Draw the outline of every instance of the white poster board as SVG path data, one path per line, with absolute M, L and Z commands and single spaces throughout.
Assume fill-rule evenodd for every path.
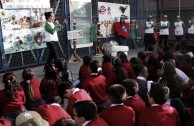
M 112 32 L 112 27 L 114 23 L 115 22 L 119 22 L 120 20 L 120 16 L 123 15 L 127 16 L 128 20 L 127 18 L 126 22 L 130 22 L 130 6 L 125 4 L 108 3 L 106 2 L 98 2 L 98 14 L 100 25 L 100 35 L 102 38 L 106 38 L 111 36 Z M 121 8 L 126 8 L 122 10 L 126 10 L 122 12 Z
M 3 38 L 3 44 L 5 52 L 5 54 L 7 54 L 25 51 L 44 48 L 46 47 L 46 44 L 44 43 L 45 35 L 44 24 L 45 26 L 45 20 L 44 13 L 53 10 L 50 8 L 46 9 L 42 8 L 44 9 L 18 9 L 6 10 L 2 10 L 5 14 L 1 16 L 1 23 Z
M 69 0 L 70 16 L 70 31 L 74 30 L 73 29 L 74 16 L 76 16 L 76 30 L 82 30 L 84 35 L 83 38 L 79 38 L 76 40 L 77 46 L 76 44 L 76 48 L 80 48 L 93 46 L 93 42 L 91 41 L 91 37 L 90 33 L 92 21 L 92 5 L 91 0 Z M 73 41 L 71 41 L 71 46 L 73 49 Z

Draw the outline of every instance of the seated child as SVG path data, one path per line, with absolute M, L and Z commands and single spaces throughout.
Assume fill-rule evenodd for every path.
M 108 90 L 108 95 L 111 106 L 108 108 L 102 111 L 99 115 L 111 126 L 134 126 L 135 122 L 135 114 L 132 108 L 124 105 L 123 103 L 126 98 L 126 91 L 124 87 L 122 85 L 118 84 L 113 84 Z
M 127 79 L 123 81 L 122 84 L 125 88 L 127 93 L 127 98 L 124 102 L 125 105 L 128 106 L 133 107 L 131 108 L 135 111 L 136 119 L 136 121 L 139 116 L 140 112 L 146 108 L 146 106 L 144 102 L 137 93 L 138 93 L 139 88 L 137 82 L 134 80 L 131 79 Z
M 67 111 L 73 118 L 73 108 L 74 108 L 73 106 L 74 102 L 79 101 L 87 100 L 91 100 L 92 101 L 91 97 L 90 97 L 84 89 L 75 88 L 73 85 L 74 84 L 64 82 L 62 83 L 58 86 L 58 92 L 59 96 L 63 99 L 63 98 L 67 98 L 68 100 Z
M 173 126 L 180 126 L 181 124 L 181 122 L 178 113 L 175 108 L 174 108 L 169 105 L 165 104 L 166 101 L 169 97 L 169 88 L 166 86 L 161 85 L 163 84 L 152 84 L 151 87 L 150 91 L 148 94 L 148 99 L 149 103 L 151 106 L 142 111 L 139 117 L 138 124 L 138 126 L 155 126 L 159 124 L 159 125 L 164 126 L 168 126 L 166 125 Z
M 98 114 L 97 109 L 97 107 L 95 103 L 91 101 L 85 100 L 87 101 L 79 101 L 74 103 L 74 118 L 78 126 L 108 126 L 108 125 L 102 118 L 97 115 Z

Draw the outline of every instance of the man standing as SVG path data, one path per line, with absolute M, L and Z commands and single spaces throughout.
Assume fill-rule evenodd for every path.
M 180 20 L 180 16 L 178 15 L 176 18 L 176 22 L 174 22 L 175 33 L 177 44 L 180 44 L 181 41 L 184 33 L 184 30 L 183 30 L 185 26 L 184 22 Z
M 169 30 L 170 24 L 168 20 L 167 22 L 167 15 L 164 15 L 163 18 L 164 19 L 159 22 L 160 35 L 160 38 L 159 45 L 163 44 L 166 48 L 167 44 L 169 34 Z
M 146 22 L 145 23 L 145 28 L 144 41 L 145 47 L 144 51 L 145 51 L 149 48 L 147 47 L 150 46 L 154 44 L 155 43 L 154 32 L 154 22 L 152 21 L 152 17 L 150 14 Z

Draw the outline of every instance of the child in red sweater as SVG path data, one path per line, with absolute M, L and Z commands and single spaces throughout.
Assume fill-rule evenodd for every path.
M 5 84 L 5 88 L 2 92 L 0 96 L 1 105 L 1 110 L 0 112 L 2 116 L 7 117 L 11 120 L 12 124 L 14 124 L 14 121 L 17 116 L 18 115 L 23 111 L 25 110 L 25 106 L 24 105 L 26 101 L 25 95 L 24 92 L 19 83 L 16 82 L 16 76 L 12 72 L 8 72 L 3 75 L 3 83 Z
M 42 99 L 42 96 L 39 89 L 40 85 L 40 81 L 39 80 L 35 78 L 35 74 L 33 70 L 31 68 L 27 68 L 23 70 L 22 75 L 23 81 L 21 82 L 20 83 L 24 91 L 26 98 L 26 103 L 25 105 L 28 110 L 32 110 L 39 106 L 40 105 L 46 103 L 46 101 Z
M 79 101 L 87 100 L 91 100 L 92 101 L 91 97 L 90 97 L 84 89 L 75 88 L 73 85 L 74 84 L 64 82 L 62 83 L 58 86 L 58 93 L 59 95 L 62 99 L 67 98 L 68 100 L 67 111 L 73 118 L 73 108 L 74 108 L 73 106 L 74 102 Z
M 122 64 L 123 68 L 127 71 L 128 75 L 128 78 L 131 79 L 136 79 L 136 75 L 135 72 L 134 72 L 132 67 L 128 59 L 127 60 L 127 56 L 124 52 L 120 52 L 119 58 L 121 59 Z
M 127 79 L 123 81 L 122 84 L 125 88 L 127 93 L 127 98 L 124 102 L 125 105 L 128 106 L 132 107 L 132 108 L 135 112 L 136 119 L 137 121 L 140 114 L 140 112 L 146 108 L 146 106 L 144 102 L 137 93 L 138 93 L 139 87 L 138 88 L 138 84 L 135 80 L 129 79 Z
M 95 103 L 91 101 L 87 101 L 87 100 L 85 101 L 79 101 L 74 103 L 74 118 L 78 126 L 108 126 L 108 125 L 102 118 L 97 115 L 98 114 L 97 111 L 97 107 Z
M 58 96 L 59 97 L 55 97 L 54 101 L 55 100 L 52 104 L 46 104 L 39 106 L 36 110 L 41 116 L 41 117 L 47 121 L 48 121 L 48 122 L 50 126 L 54 126 L 55 123 L 62 118 L 70 119 L 71 117 L 60 105 L 59 103 L 61 102 L 61 98 Z
M 60 77 L 58 75 L 55 67 L 53 66 L 55 65 L 49 65 L 45 66 L 45 77 L 41 80 L 40 89 L 42 95 L 46 100 L 47 98 L 47 102 L 50 103 L 54 102 L 53 101 L 53 98 L 56 96 L 58 96 L 57 87 L 62 81 Z
M 98 111 L 100 111 L 106 108 L 107 106 L 108 108 L 108 96 L 106 90 L 107 85 L 106 80 L 106 78 L 102 75 L 101 74 L 101 70 L 103 69 L 101 69 L 99 61 L 95 60 L 90 63 L 91 76 L 89 77 L 84 85 L 84 89 L 88 92 L 93 100 L 97 105 L 98 109 Z
M 153 84 L 152 83 L 150 92 L 148 94 L 148 100 L 151 106 L 142 111 L 139 118 L 138 125 L 139 126 L 154 126 L 158 125 L 165 126 L 180 126 L 181 124 L 181 122 L 178 113 L 175 108 L 174 108 L 169 105 L 165 104 L 166 101 L 169 97 L 169 88 L 166 86 L 161 85 L 163 84 Z
M 80 67 L 79 72 L 79 76 L 80 82 L 79 87 L 82 88 L 83 88 L 84 85 L 86 81 L 90 76 L 91 75 L 91 71 L 89 69 L 89 65 L 92 60 L 93 59 L 89 56 L 84 56 L 83 59 L 83 65 Z
M 124 105 L 123 103 L 126 98 L 126 91 L 124 87 L 122 85 L 118 84 L 113 84 L 108 90 L 108 94 L 109 100 L 111 104 L 112 105 L 108 108 L 102 111 L 99 115 L 111 126 L 134 126 L 135 122 L 135 114 L 132 108 Z
M 107 89 L 112 85 L 114 84 L 112 77 L 113 75 L 112 76 L 113 72 L 113 68 L 111 56 L 105 55 L 103 56 L 102 69 L 102 73 L 105 77 L 107 81 Z

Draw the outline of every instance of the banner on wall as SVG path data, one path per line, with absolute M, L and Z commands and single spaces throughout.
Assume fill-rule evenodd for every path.
M 112 34 L 112 29 L 114 22 L 118 22 L 120 21 L 120 17 L 121 15 L 125 15 L 128 19 L 127 18 L 126 22 L 130 22 L 130 6 L 125 4 L 108 3 L 106 2 L 98 2 L 98 14 L 100 25 L 100 35 L 102 38 L 106 38 L 111 36 Z
M 76 42 L 77 44 L 76 48 L 89 47 L 93 45 L 93 42 L 91 42 L 91 37 L 90 33 L 92 21 L 92 5 L 91 0 L 69 0 L 70 10 L 70 29 L 72 32 L 73 28 L 73 22 L 74 24 L 76 20 L 76 31 L 77 30 L 82 30 L 83 32 L 83 38 L 78 38 Z M 71 41 L 71 43 L 73 49 L 73 45 Z M 76 19 L 75 18 L 76 16 Z
M 46 47 L 46 44 L 44 42 L 45 37 L 44 28 L 45 18 L 44 13 L 52 10 L 51 8 L 43 9 L 35 9 L 31 8 L 33 9 L 21 9 L 3 10 L 5 14 L 1 15 L 1 22 L 3 38 L 3 42 L 5 53 L 6 54 L 14 53 L 18 52 L 44 48 Z
M 7 9 L 22 8 L 50 8 L 50 0 L 1 0 L 2 6 L 3 4 L 3 9 Z

